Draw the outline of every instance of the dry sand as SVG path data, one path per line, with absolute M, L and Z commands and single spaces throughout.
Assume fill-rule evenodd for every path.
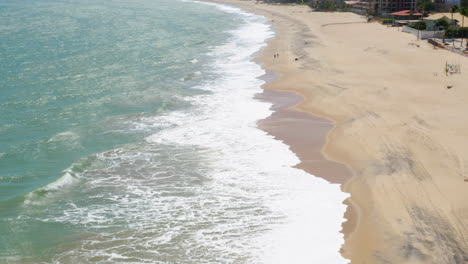
M 222 0 L 270 18 L 278 33 L 265 50 L 261 59 L 267 69 L 281 74 L 281 79 L 267 84 L 267 88 L 292 92 L 303 96 L 304 100 L 293 108 L 334 121 L 335 126 L 328 135 L 322 154 L 330 160 L 337 161 L 350 167 L 355 175 L 343 185 L 343 190 L 352 194 L 348 203 L 353 205 L 346 216 L 352 222 L 345 225 L 346 241 L 342 254 L 356 264 L 405 263 L 468 263 L 468 182 L 463 181 L 468 172 L 468 118 L 468 58 L 442 50 L 435 50 L 425 41 L 417 41 L 415 36 L 375 23 L 366 23 L 364 18 L 350 13 L 313 13 L 307 6 L 294 6 L 259 4 L 254 1 Z M 445 76 L 445 62 L 460 64 L 462 74 Z M 305 153 L 312 145 L 304 147 L 292 143 L 292 150 Z M 314 138 L 313 131 L 303 131 L 302 137 L 308 133 Z M 281 54 L 279 59 L 272 58 L 275 53 Z M 346 179 L 332 178 L 337 181 Z

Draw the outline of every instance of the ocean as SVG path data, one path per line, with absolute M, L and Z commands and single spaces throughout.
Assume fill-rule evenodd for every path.
M 339 253 L 344 238 L 340 232 L 345 206 L 341 203 L 348 196 L 336 185 L 292 167 L 300 161 L 289 147 L 257 128 L 256 122 L 269 116 L 271 104 L 253 99 L 261 91 L 263 68 L 252 60 L 275 34 L 267 19 L 229 6 L 191 1 L 167 0 L 0 0 L 0 263 L 349 263 Z

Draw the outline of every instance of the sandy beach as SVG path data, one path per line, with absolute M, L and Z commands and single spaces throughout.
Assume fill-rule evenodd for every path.
M 464 181 L 468 175 L 465 169 L 468 159 L 468 103 L 468 58 L 439 49 L 435 49 L 425 41 L 418 41 L 415 36 L 375 23 L 366 23 L 365 18 L 351 13 L 314 13 L 306 6 L 258 4 L 254 1 L 223 0 L 217 1 L 235 5 L 270 18 L 278 34 L 268 45 L 260 59 L 266 69 L 281 75 L 279 79 L 264 86 L 268 89 L 291 92 L 302 96 L 303 100 L 288 99 L 283 103 L 293 105 L 288 113 L 284 106 L 274 121 L 258 124 L 264 129 L 289 144 L 302 160 L 300 167 L 332 182 L 342 183 L 343 190 L 351 194 L 344 230 L 346 241 L 341 253 L 353 263 L 468 263 L 468 182 Z M 445 63 L 459 64 L 462 74 L 446 75 Z M 287 122 L 292 116 L 296 125 L 291 127 Z M 282 98 L 280 94 L 270 94 L 268 98 Z M 326 144 L 322 147 L 321 138 L 326 135 Z M 305 112 L 322 118 L 316 120 Z M 317 134 L 312 130 L 320 128 Z M 281 54 L 278 59 L 273 54 Z M 308 144 L 300 144 L 307 139 Z

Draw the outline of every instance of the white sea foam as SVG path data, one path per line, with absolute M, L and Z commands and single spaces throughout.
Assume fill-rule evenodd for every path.
M 257 128 L 256 122 L 269 116 L 271 104 L 255 100 L 254 95 L 261 92 L 263 81 L 256 78 L 264 74 L 264 70 L 252 61 L 252 56 L 265 46 L 265 40 L 275 35 L 265 19 L 233 7 L 203 2 L 240 17 L 241 27 L 230 32 L 232 37 L 224 45 L 213 48 L 210 55 L 216 59 L 211 70 L 218 78 L 195 87 L 209 92 L 183 99 L 193 104 L 192 108 L 134 120 L 131 129 L 151 131 L 155 127 L 158 132 L 146 138 L 147 144 L 126 146 L 96 154 L 101 165 L 86 170 L 80 174 L 83 180 L 80 186 L 82 200 L 70 201 L 63 209 L 52 212 L 44 221 L 69 223 L 87 230 L 86 237 L 67 247 L 52 260 L 57 263 L 87 263 L 91 262 L 116 263 L 130 262 L 151 263 L 349 263 L 338 253 L 344 240 L 340 231 L 346 207 L 342 203 L 347 196 L 338 186 L 294 168 L 300 159 L 286 145 Z M 50 189 L 62 188 L 71 177 L 65 178 L 45 188 Z
M 77 178 L 74 175 L 71 168 L 67 168 L 63 173 L 62 177 L 58 178 L 57 180 L 46 185 L 33 192 L 28 193 L 25 197 L 23 204 L 27 206 L 28 205 L 38 205 L 43 204 L 47 202 L 51 199 L 54 192 L 61 191 L 77 182 Z
M 74 149 L 82 147 L 81 146 L 80 139 L 80 135 L 74 132 L 70 131 L 66 131 L 64 132 L 58 133 L 53 136 L 47 140 L 47 143 L 58 144 L 65 146 L 70 149 Z
M 271 115 L 270 104 L 256 101 L 252 97 L 261 91 L 260 86 L 264 82 L 255 78 L 264 74 L 264 71 L 250 60 L 252 55 L 265 45 L 264 41 L 273 34 L 268 25 L 258 22 L 258 18 L 237 8 L 210 3 L 203 3 L 215 6 L 226 12 L 242 14 L 247 19 L 254 17 L 252 21 L 241 28 L 232 32 L 233 40 L 227 44 L 213 50 L 213 55 L 220 58 L 215 67 L 224 78 L 199 88 L 213 91 L 214 94 L 196 97 L 196 102 L 203 110 L 203 114 L 184 119 L 181 125 L 161 132 L 148 138 L 148 141 L 169 144 L 196 145 L 218 150 L 215 155 L 218 171 L 212 176 L 222 185 L 228 184 L 239 185 L 239 182 L 249 182 L 248 187 L 255 189 L 271 210 L 285 216 L 285 222 L 276 226 L 264 235 L 257 238 L 255 246 L 261 250 L 261 263 L 348 263 L 339 253 L 344 238 L 340 232 L 345 207 L 342 203 L 347 196 L 339 187 L 292 167 L 299 162 L 298 158 L 282 143 L 256 128 L 256 122 Z

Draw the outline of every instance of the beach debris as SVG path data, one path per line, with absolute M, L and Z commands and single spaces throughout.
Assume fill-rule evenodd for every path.
M 468 178 L 465 177 L 464 181 L 467 182 L 468 182 Z
M 454 63 L 450 63 L 446 62 L 445 69 L 445 70 L 447 77 L 450 72 L 451 76 L 453 74 L 461 74 L 461 68 L 459 62 L 458 64 Z
M 293 60 L 298 61 L 300 59 L 301 59 L 305 57 L 305 55 L 302 56 L 298 57 L 297 57 Z
M 409 43 L 408 44 L 408 45 L 412 45 L 418 47 L 420 47 L 420 45 L 416 43 L 411 43 L 413 42 Z
M 449 89 L 454 88 L 452 87 L 454 86 L 450 85 L 446 87 L 448 88 L 446 89 Z

